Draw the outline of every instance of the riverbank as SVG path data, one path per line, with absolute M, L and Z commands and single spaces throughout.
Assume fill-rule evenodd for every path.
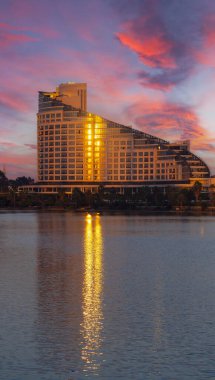
M 87 207 L 77 208 L 60 207 L 52 206 L 48 206 L 44 207 L 24 207 L 26 208 L 14 207 L 0 208 L 0 212 L 33 212 L 71 212 L 75 214 L 83 214 L 116 215 L 139 215 L 154 216 L 152 215 L 168 216 L 172 215 L 177 216 L 215 216 L 215 207 L 209 207 L 203 210 L 200 206 L 195 206 L 187 208 L 181 208 L 177 207 L 168 210 L 164 208 L 158 208 L 154 207 L 148 208 L 139 208 L 130 209 L 122 208 L 118 209 L 114 208 L 98 208 L 96 209 Z

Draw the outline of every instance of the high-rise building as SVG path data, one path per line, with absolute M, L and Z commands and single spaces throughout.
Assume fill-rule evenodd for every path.
M 172 144 L 162 139 L 132 128 L 108 120 L 100 116 L 87 112 L 86 87 L 84 83 L 78 84 L 69 82 L 58 86 L 54 92 L 39 92 L 39 109 L 37 117 L 38 143 L 38 184 L 31 188 L 36 191 L 56 192 L 63 187 L 69 194 L 76 186 L 83 190 L 90 189 L 97 189 L 101 185 L 118 188 L 122 190 L 127 187 L 137 187 L 157 185 L 192 185 L 197 179 L 206 184 L 210 175 L 209 167 L 198 157 L 189 150 L 189 141 L 180 141 Z

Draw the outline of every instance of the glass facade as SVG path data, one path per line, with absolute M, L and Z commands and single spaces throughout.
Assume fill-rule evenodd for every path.
M 210 172 L 206 164 L 199 158 L 189 151 L 189 142 L 180 142 L 172 144 L 164 140 L 126 126 L 118 124 L 86 111 L 86 101 L 79 96 L 78 84 L 75 84 L 77 93 L 77 100 L 72 92 L 72 99 L 78 104 L 80 98 L 80 108 L 76 108 L 69 104 L 71 100 L 66 103 L 62 100 L 67 96 L 59 93 L 58 88 L 65 88 L 61 85 L 53 92 L 39 92 L 39 111 L 37 116 L 38 134 L 38 181 L 42 184 L 77 183 L 120 184 L 139 183 L 146 184 L 154 181 L 159 182 L 189 181 L 191 179 L 200 179 L 210 177 Z M 83 83 L 81 87 L 83 92 Z

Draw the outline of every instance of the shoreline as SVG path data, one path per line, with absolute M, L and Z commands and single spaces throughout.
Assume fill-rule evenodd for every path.
M 86 208 L 76 209 L 60 207 L 48 207 L 42 208 L 31 207 L 27 208 L 0 208 L 0 213 L 12 212 L 13 213 L 22 212 L 20 213 L 37 212 L 41 213 L 50 212 L 61 212 L 77 214 L 81 214 L 116 215 L 129 215 L 152 216 L 198 216 L 196 217 L 203 216 L 215 216 L 215 207 L 211 210 L 206 209 L 206 210 L 197 209 L 179 210 L 156 210 L 144 209 L 146 210 L 140 209 L 110 209 L 104 208 L 94 209 Z

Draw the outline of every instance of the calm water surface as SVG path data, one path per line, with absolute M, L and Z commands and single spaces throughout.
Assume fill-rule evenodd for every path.
M 0 220 L 0 380 L 67 380 L 90 379 L 193 380 L 215 379 L 215 217 L 165 217 L 77 215 L 70 213 L 2 213 Z

